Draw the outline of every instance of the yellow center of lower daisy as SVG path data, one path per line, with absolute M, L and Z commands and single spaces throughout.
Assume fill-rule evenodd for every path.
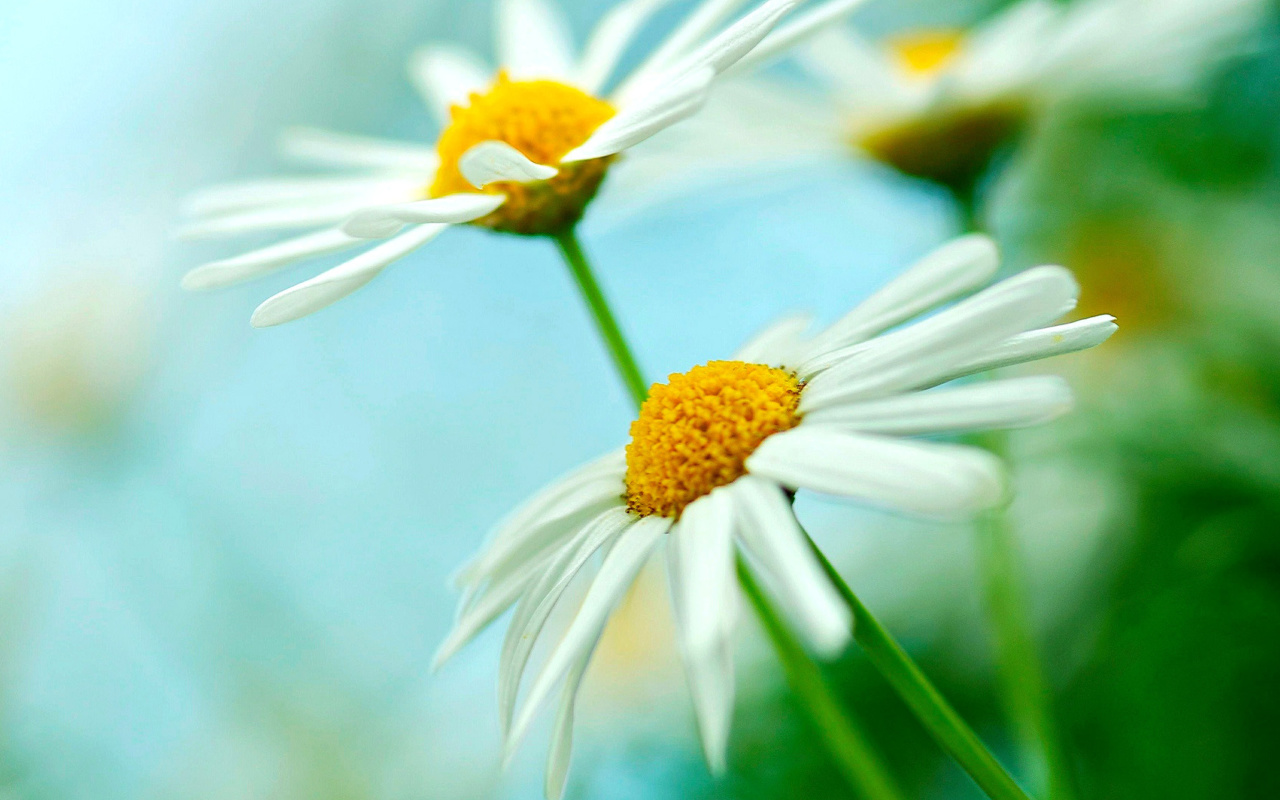
M 560 168 L 560 173 L 548 180 L 533 183 L 497 182 L 480 191 L 505 194 L 509 199 L 501 208 L 474 223 L 498 230 L 529 235 L 555 234 L 577 221 L 602 182 L 611 157 L 559 165 L 559 159 L 585 142 L 598 127 L 617 113 L 610 104 L 564 84 L 548 80 L 512 81 L 502 72 L 487 93 L 472 93 L 467 106 L 453 105 L 450 123 L 437 141 L 440 164 L 428 194 L 433 197 L 478 191 L 461 173 L 458 160 L 475 145 L 492 140 L 506 142 L 537 164 Z
M 934 74 L 945 68 L 959 53 L 964 40 L 963 32 L 956 30 L 924 30 L 889 38 L 888 45 L 901 65 L 907 72 L 922 76 Z
M 745 461 L 768 436 L 793 428 L 799 423 L 800 381 L 791 373 L 767 366 L 733 361 L 716 361 L 670 377 L 667 384 L 655 384 L 630 430 L 631 440 L 626 449 L 626 489 L 629 509 L 638 514 L 677 517 L 689 503 L 745 474 Z

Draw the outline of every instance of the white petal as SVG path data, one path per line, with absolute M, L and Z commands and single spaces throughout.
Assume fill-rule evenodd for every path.
M 971 234 L 953 240 L 934 250 L 860 304 L 816 338 L 810 348 L 800 372 L 810 375 L 829 365 L 827 357 L 836 350 L 855 344 L 955 298 L 974 291 L 990 282 L 999 267 L 999 252 L 994 242 L 984 234 Z
M 887 398 L 831 407 L 806 415 L 805 421 L 857 432 L 902 435 L 924 435 L 992 429 L 1020 428 L 1044 423 L 1069 411 L 1073 403 L 1073 395 L 1067 383 L 1057 376 L 1037 376 L 992 381 L 952 388 L 906 394 Z
M 626 105 L 632 98 L 649 92 L 648 86 L 679 59 L 687 55 L 693 47 L 739 7 L 744 4 L 746 0 L 706 0 L 674 30 L 630 76 L 615 93 L 615 102 L 620 106 Z
M 351 215 L 341 226 L 342 231 L 349 236 L 367 239 L 387 238 L 396 234 L 407 224 L 442 223 L 456 224 L 469 222 L 483 217 L 498 208 L 507 199 L 503 194 L 487 194 L 459 193 L 415 202 L 371 207 L 362 209 Z
M 669 4 L 672 0 L 629 0 L 615 6 L 607 12 L 596 26 L 587 42 L 577 70 L 577 82 L 586 92 L 594 94 L 608 81 L 622 56 L 638 32 L 656 11 Z
M 173 233 L 176 238 L 190 240 L 276 230 L 287 230 L 332 225 L 339 222 L 352 213 L 369 204 L 378 201 L 366 196 L 353 196 L 345 198 L 320 202 L 301 203 L 269 207 L 205 218 L 179 226 Z
M 732 66 L 732 72 L 740 72 L 756 68 L 844 18 L 867 0 L 831 0 L 826 3 L 799 16 L 794 20 L 772 32 L 745 56 Z
M 541 580 L 531 588 L 521 600 L 508 628 L 499 661 L 498 696 L 500 728 L 505 739 L 510 729 L 521 680 L 529 658 L 545 624 L 570 583 L 592 556 L 602 548 L 607 549 L 618 536 L 636 520 L 622 505 L 602 513 L 588 523 L 547 570 Z
M 777 24 L 801 0 L 769 0 L 764 3 L 673 66 L 671 71 L 679 73 L 690 72 L 709 66 L 718 76 L 745 56 L 762 41 Z
M 468 49 L 450 44 L 432 44 L 416 51 L 410 59 L 409 70 L 411 78 L 427 105 L 443 123 L 450 119 L 450 108 L 454 105 L 466 105 L 471 93 L 484 90 L 491 81 L 492 71 Z
M 606 558 L 587 592 L 578 612 L 532 684 L 518 714 L 506 747 L 508 757 L 527 732 L 536 714 L 556 685 L 582 656 L 591 651 L 613 610 L 623 597 L 655 547 L 669 528 L 669 521 L 651 515 L 632 525 L 618 540 Z
M 497 15 L 496 26 L 501 67 L 517 78 L 541 78 L 564 79 L 572 74 L 573 48 L 567 24 L 555 5 L 544 0 L 499 0 L 496 9 Z
M 851 640 L 853 621 L 852 612 L 832 585 L 816 558 L 806 536 L 796 520 L 791 503 L 777 484 L 754 475 L 745 475 L 733 483 L 732 492 L 739 516 L 739 536 L 753 556 L 762 564 L 781 597 L 784 607 L 796 617 L 797 627 L 815 650 L 826 657 L 835 657 L 845 650 Z
M 336 229 L 328 229 L 290 239 L 233 257 L 208 263 L 189 271 L 181 281 L 182 288 L 189 290 L 206 290 L 224 287 L 264 275 L 274 270 L 301 259 L 339 251 L 355 245 L 361 241 Z
M 366 251 L 360 255 L 309 280 L 277 294 L 260 305 L 251 317 L 253 327 L 269 327 L 296 320 L 315 312 L 347 296 L 365 285 L 375 277 L 388 265 L 430 241 L 448 226 L 444 225 L 422 225 Z
M 1033 325 L 1078 295 L 1078 286 L 1069 272 L 1061 267 L 1036 267 L 999 283 L 935 315 L 907 327 L 830 354 L 831 367 L 810 380 L 803 391 L 800 409 L 804 413 L 856 400 L 887 396 L 897 391 L 924 386 L 998 342 Z
M 1085 350 L 1102 344 L 1119 329 L 1111 315 L 1101 315 L 1071 323 L 1030 331 L 1016 335 L 986 350 L 976 357 L 958 365 L 955 370 L 938 379 L 937 383 L 972 374 Z
M 887 56 L 883 48 L 868 41 L 847 27 L 828 29 L 795 53 L 800 65 L 820 79 L 834 86 L 843 104 L 858 110 L 860 114 L 878 115 L 898 109 L 904 104 L 904 96 L 907 89 L 897 67 Z
M 738 350 L 734 357 L 735 360 L 778 367 L 789 364 L 802 343 L 802 336 L 812 323 L 812 316 L 808 314 L 797 314 L 782 318 L 757 334 Z
M 570 670 L 561 693 L 561 702 L 553 726 L 544 786 L 544 792 L 547 800 L 558 800 L 562 797 L 572 752 L 572 734 L 577 694 L 594 650 L 594 646 L 584 652 Z
M 635 145 L 693 114 L 705 103 L 709 86 L 714 75 L 711 69 L 705 68 L 682 76 L 633 104 L 623 107 L 618 114 L 601 125 L 582 145 L 566 154 L 560 161 L 567 163 L 612 155 Z
M 438 165 L 438 156 L 434 148 L 384 139 L 346 134 L 311 128 L 297 127 L 284 131 L 280 140 L 281 150 L 286 156 L 310 163 L 339 167 L 360 167 L 401 170 L 406 170 L 429 177 Z
M 474 145 L 459 160 L 459 169 L 466 180 L 479 189 L 493 182 L 508 181 L 527 183 L 546 180 L 556 175 L 559 171 L 553 167 L 536 164 L 514 147 L 504 142 L 491 140 Z
M 196 192 L 184 201 L 181 214 L 190 217 L 216 216 L 269 205 L 290 205 L 302 203 L 322 203 L 352 197 L 389 196 L 410 196 L 422 187 L 422 180 L 417 177 L 395 178 L 362 176 L 355 178 L 308 177 L 298 178 L 273 178 L 216 185 Z
M 1002 500 L 1004 492 L 1003 470 L 998 460 L 985 450 L 957 445 L 931 443 L 844 432 L 829 426 L 802 424 L 796 429 L 767 438 L 746 462 L 749 472 L 790 487 L 859 499 L 884 508 L 929 516 L 967 515 L 994 506 Z

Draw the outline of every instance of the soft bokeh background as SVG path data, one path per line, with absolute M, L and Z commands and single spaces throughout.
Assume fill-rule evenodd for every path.
M 253 332 L 246 322 L 254 304 L 295 279 L 292 273 L 211 296 L 180 293 L 182 271 L 228 248 L 173 244 L 168 236 L 180 196 L 207 182 L 278 170 L 274 134 L 289 123 L 424 139 L 433 132 L 404 75 L 404 60 L 419 43 L 446 38 L 488 48 L 489 4 L 482 0 L 337 0 L 187 3 L 174 0 L 0 1 L 0 242 L 0 796 L 18 798 L 531 798 L 540 796 L 542 746 L 535 736 L 507 774 L 500 771 L 493 689 L 498 639 L 492 631 L 435 676 L 426 667 L 452 615 L 447 578 L 503 511 L 546 480 L 623 439 L 630 412 L 552 246 L 461 229 L 416 254 L 337 307 L 280 329 Z M 990 204 L 990 220 L 1014 267 L 1061 260 L 1081 274 L 1087 310 L 1117 313 L 1123 332 L 1097 355 L 1057 363 L 1083 394 L 1075 417 L 1015 440 L 1019 524 L 1034 620 L 1082 797 L 1280 797 L 1274 754 L 1280 746 L 1280 225 L 1280 37 L 1270 20 L 1247 51 L 1218 70 L 1206 105 L 1160 113 L 1098 107 L 1054 115 L 1008 165 Z M 656 377 L 729 352 L 749 333 L 784 310 L 812 309 L 829 321 L 959 225 L 945 195 L 852 159 L 592 217 L 582 231 L 649 372 Z M 776 665 L 748 622 L 730 776 L 712 781 L 701 762 L 657 575 L 632 598 L 588 679 L 569 794 L 605 798 L 846 796 L 842 785 L 786 696 Z M 1034 784 L 1001 711 L 968 528 L 914 522 L 805 499 L 800 512 L 867 600 L 1015 771 Z M 971 798 L 978 792 L 936 749 L 855 651 L 832 671 L 913 797 Z M 868 31 L 974 20 L 998 5 L 879 0 L 855 19 Z M 580 34 L 609 5 L 605 0 L 564 0 Z

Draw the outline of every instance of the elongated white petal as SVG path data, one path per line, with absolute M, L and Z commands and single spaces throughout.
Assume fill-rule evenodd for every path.
M 505 195 L 460 193 L 416 202 L 378 206 L 362 209 L 348 217 L 341 227 L 342 231 L 349 236 L 367 239 L 387 238 L 396 234 L 407 224 L 442 223 L 456 224 L 469 222 L 485 216 L 501 206 L 506 199 Z
M 767 438 L 747 460 L 748 471 L 791 488 L 799 488 L 862 500 L 880 507 L 921 515 L 946 517 L 970 514 L 998 504 L 1004 496 L 1003 470 L 998 460 L 988 452 L 966 446 L 913 441 L 845 432 L 829 426 L 803 423 L 796 429 Z
M 867 0 L 828 0 L 830 1 L 803 14 L 772 32 L 726 71 L 741 72 L 757 68 L 839 21 L 863 4 Z
M 1000 368 L 1085 350 L 1101 344 L 1111 337 L 1119 328 L 1111 315 L 1101 315 L 1071 323 L 1030 331 L 1016 335 L 986 350 L 974 358 L 957 365 L 953 371 L 939 378 L 937 382 L 941 383 L 960 377 Z
M 285 156 L 310 163 L 339 167 L 360 167 L 409 171 L 417 175 L 430 176 L 438 164 L 437 152 L 430 147 L 370 137 L 338 133 L 319 129 L 298 127 L 286 130 L 281 136 L 280 147 Z
M 703 748 L 710 772 L 715 775 L 723 774 L 727 766 L 727 749 L 732 720 L 735 691 L 735 680 L 731 640 L 725 635 L 709 649 L 684 653 L 682 657 L 688 679 Z
M 309 280 L 277 294 L 260 305 L 251 317 L 253 327 L 268 327 L 296 320 L 315 312 L 347 296 L 365 285 L 380 273 L 386 266 L 425 244 L 445 229 L 448 225 L 423 225 L 366 251 L 360 255 Z
M 910 91 L 905 79 L 882 47 L 865 39 L 848 27 L 834 27 L 824 31 L 810 42 L 798 48 L 796 54 L 797 62 L 809 72 L 834 87 L 843 104 L 862 113 L 881 114 L 894 112 L 910 104 Z
M 747 0 L 706 0 L 677 27 L 626 80 L 615 94 L 614 99 L 619 106 L 624 106 L 636 97 L 648 93 L 650 84 L 690 51 L 732 13 L 744 4 Z
M 426 103 L 441 122 L 448 122 L 451 105 L 466 103 L 471 93 L 483 90 L 491 80 L 493 72 L 474 54 L 466 48 L 450 44 L 437 43 L 420 48 L 412 56 L 409 63 L 409 71 L 411 79 Z
M 573 48 L 567 24 L 555 4 L 542 0 L 500 0 L 496 6 L 497 20 L 498 53 L 502 67 L 514 77 L 563 79 L 571 76 L 573 67 Z
M 270 205 L 289 205 L 330 202 L 352 197 L 399 196 L 410 197 L 414 191 L 421 189 L 422 181 L 415 177 L 400 177 L 362 176 L 357 178 L 343 177 L 281 177 L 216 185 L 196 192 L 184 201 L 181 212 L 186 217 L 218 216 Z
M 994 429 L 1017 428 L 1041 424 L 1069 411 L 1073 403 L 1073 395 L 1066 381 L 1056 376 L 1035 376 L 986 382 L 953 388 L 911 393 L 887 398 L 831 407 L 807 415 L 805 421 L 858 432 L 902 435 L 922 435 Z
M 500 728 L 505 738 L 510 729 L 522 676 L 538 637 L 556 605 L 574 578 L 591 557 L 602 548 L 606 549 L 636 519 L 622 505 L 600 514 L 584 527 L 572 542 L 546 571 L 543 578 L 526 593 L 518 606 L 509 626 L 499 661 L 498 696 Z
M 186 240 L 231 236 L 247 233 L 280 230 L 291 230 L 333 225 L 371 202 L 371 198 L 356 196 L 329 201 L 301 203 L 262 208 L 206 218 L 180 225 L 173 233 L 176 238 Z
M 843 652 L 852 638 L 853 614 L 822 569 L 795 517 L 791 503 L 777 484 L 754 475 L 745 475 L 733 483 L 731 491 L 739 516 L 738 534 L 748 550 L 763 566 L 782 599 L 784 607 L 796 618 L 797 626 L 812 648 L 825 657 L 834 657 Z
M 511 181 L 526 183 L 546 180 L 556 175 L 559 171 L 553 167 L 536 164 L 514 147 L 504 142 L 490 140 L 476 145 L 468 150 L 459 160 L 459 170 L 467 181 L 480 189 L 491 183 L 502 181 Z
M 606 13 L 595 28 L 587 42 L 577 70 L 577 82 L 587 93 L 596 94 L 609 79 L 626 50 L 638 32 L 657 10 L 669 4 L 672 0 L 629 0 L 615 6 Z
M 802 336 L 812 323 L 812 316 L 808 314 L 797 314 L 785 317 L 769 326 L 753 337 L 735 353 L 734 359 L 750 363 L 758 363 L 778 367 L 790 364 L 793 357 L 802 345 Z
M 233 257 L 207 263 L 188 272 L 181 281 L 182 288 L 189 290 L 206 290 L 225 287 L 270 273 L 274 270 L 302 259 L 340 251 L 361 242 L 337 229 L 327 229 L 290 239 Z
M 769 0 L 764 3 L 690 54 L 670 69 L 677 73 L 690 72 L 709 66 L 718 76 L 745 56 L 762 41 L 786 14 L 798 4 L 799 0 Z
M 799 408 L 804 413 L 857 400 L 886 396 L 900 390 L 924 386 L 1001 340 L 1028 329 L 1078 295 L 1078 286 L 1069 272 L 1061 267 L 1037 267 L 1001 282 L 933 316 L 907 327 L 833 353 L 830 357 L 833 365 L 808 381 Z
M 567 163 L 612 155 L 635 145 L 693 114 L 705 103 L 709 86 L 714 75 L 711 69 L 705 68 L 683 76 L 632 105 L 622 108 L 618 114 L 600 126 L 584 144 L 566 154 L 560 161 Z
M 572 736 L 577 694 L 594 650 L 594 645 L 580 655 L 566 677 L 564 686 L 561 691 L 561 701 L 552 729 L 551 740 L 545 777 L 544 792 L 547 800 L 560 800 L 563 794 L 572 752 Z
M 521 594 L 540 577 L 550 561 L 554 560 L 554 556 L 549 555 L 536 559 L 531 559 L 493 585 L 476 601 L 472 602 L 458 618 L 449 634 L 434 653 L 431 668 L 434 672 L 520 598 Z
M 999 265 L 999 254 L 995 243 L 986 235 L 972 234 L 952 240 L 933 251 L 860 304 L 816 338 L 810 347 L 800 371 L 809 376 L 830 365 L 830 355 L 842 348 L 855 344 L 933 308 L 986 285 L 996 273 Z
M 545 664 L 533 682 L 516 719 L 506 745 L 508 758 L 526 733 L 538 711 L 556 685 L 584 654 L 589 654 L 613 610 L 623 597 L 654 548 L 669 528 L 669 521 L 651 515 L 642 519 L 630 527 L 619 538 L 590 586 L 579 610 L 560 641 L 549 655 Z

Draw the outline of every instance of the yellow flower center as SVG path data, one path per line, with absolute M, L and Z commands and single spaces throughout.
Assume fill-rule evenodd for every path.
M 461 175 L 458 160 L 475 145 L 492 140 L 506 142 L 537 164 L 561 168 L 559 174 L 547 180 L 533 183 L 497 182 L 480 191 L 505 194 L 509 199 L 498 210 L 474 223 L 506 232 L 534 235 L 557 233 L 578 220 L 603 181 L 611 157 L 559 165 L 560 158 L 584 143 L 598 127 L 617 113 L 611 105 L 570 86 L 549 80 L 513 81 L 500 72 L 494 85 L 487 93 L 472 93 L 467 106 L 456 105 L 451 108 L 451 121 L 438 140 L 440 165 L 428 194 L 433 197 L 478 191 Z
M 889 38 L 888 45 L 901 65 L 907 72 L 920 76 L 932 75 L 944 69 L 959 53 L 964 40 L 963 32 L 956 30 L 924 30 Z
M 793 428 L 799 423 L 800 382 L 792 373 L 762 365 L 731 361 L 714 361 L 685 373 L 671 375 L 667 384 L 655 384 L 630 429 L 631 440 L 626 449 L 626 488 L 629 509 L 638 514 L 677 517 L 689 503 L 745 474 L 745 461 L 768 436 Z

